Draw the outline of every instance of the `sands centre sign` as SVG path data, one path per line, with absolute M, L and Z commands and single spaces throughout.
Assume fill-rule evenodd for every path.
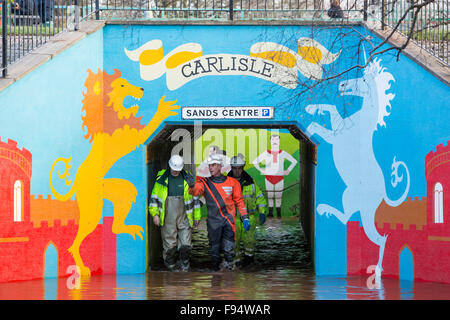
M 188 120 L 211 119 L 274 119 L 274 107 L 243 106 L 240 107 L 182 107 L 182 119 Z

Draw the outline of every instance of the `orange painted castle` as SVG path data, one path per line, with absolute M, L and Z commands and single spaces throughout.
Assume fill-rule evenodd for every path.
M 6 143 L 0 140 L 0 282 L 18 280 L 39 279 L 44 278 L 46 265 L 49 261 L 45 260 L 47 250 L 51 244 L 56 249 L 57 269 L 54 273 L 59 277 L 71 275 L 69 267 L 75 264 L 73 258 L 67 250 L 73 242 L 78 229 L 79 213 L 76 201 L 72 200 L 61 202 L 48 196 L 45 199 L 42 195 L 30 196 L 30 184 L 32 173 L 32 153 L 25 148 L 17 149 L 17 142 L 10 140 Z M 103 217 L 103 224 L 99 224 L 94 232 L 87 237 L 82 246 L 80 252 L 87 266 L 92 270 L 92 274 L 112 274 L 116 272 L 116 235 L 111 232 L 112 221 L 113 217 Z

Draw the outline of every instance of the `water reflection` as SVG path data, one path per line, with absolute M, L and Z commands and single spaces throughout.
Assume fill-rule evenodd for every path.
M 147 274 L 127 275 L 116 276 L 112 275 L 94 276 L 82 280 L 79 289 L 68 289 L 66 279 L 53 279 L 39 280 L 4 283 L 0 283 L 0 300 L 39 300 L 43 299 L 76 300 L 180 300 L 186 299 L 201 300 L 213 299 L 218 300 L 333 300 L 400 300 L 404 299 L 437 300 L 450 300 L 450 285 L 446 284 L 418 282 L 413 283 L 401 281 L 394 279 L 382 279 L 382 285 L 380 289 L 369 289 L 366 285 L 367 277 L 352 276 L 347 278 L 307 276 L 292 269 L 252 272 L 190 272 L 186 273 L 178 272 L 152 271 Z
M 39 280 L 4 283 L 0 283 L 0 299 L 5 300 L 23 299 L 96 300 L 181 300 L 185 299 L 202 300 L 206 299 L 225 300 L 231 299 L 260 300 L 314 300 L 335 300 L 354 299 L 375 300 L 384 299 L 388 300 L 413 299 L 450 299 L 450 285 L 446 284 L 403 281 L 383 277 L 380 288 L 368 285 L 368 276 L 332 277 L 316 277 L 312 269 L 311 259 L 298 222 L 294 219 L 273 219 L 257 231 L 258 242 L 255 265 L 232 272 L 213 272 L 206 266 L 209 260 L 205 229 L 200 228 L 194 235 L 194 244 L 192 272 L 167 272 L 163 270 L 153 270 L 146 274 L 128 275 L 104 275 L 81 279 L 78 287 L 73 285 L 69 278 Z

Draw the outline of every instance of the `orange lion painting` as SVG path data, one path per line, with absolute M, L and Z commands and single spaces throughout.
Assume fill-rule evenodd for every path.
M 121 77 L 121 73 L 117 68 L 112 76 L 99 69 L 97 75 L 88 69 L 89 76 L 85 82 L 86 91 L 82 102 L 84 115 L 82 115 L 83 127 L 86 133 L 84 137 L 92 143 L 91 149 L 87 157 L 79 167 L 69 192 L 64 195 L 59 194 L 55 189 L 52 183 L 52 176 L 55 165 L 60 162 L 65 162 L 65 172 L 59 175 L 69 186 L 72 180 L 68 180 L 71 158 L 57 158 L 50 169 L 50 186 L 53 194 L 59 201 L 68 201 L 76 192 L 76 199 L 80 214 L 78 231 L 73 243 L 69 250 L 80 270 L 81 275 L 90 275 L 90 269 L 84 265 L 79 250 L 84 239 L 95 230 L 102 216 L 103 204 L 103 199 L 111 200 L 114 207 L 114 216 L 112 231 L 117 234 L 124 233 L 130 234 L 133 238 L 137 235 L 142 239 L 143 227 L 136 225 L 124 225 L 125 220 L 136 198 L 137 191 L 134 185 L 126 180 L 114 178 L 104 179 L 105 175 L 118 160 L 131 152 L 146 141 L 166 118 L 178 114 L 172 110 L 179 109 L 175 101 L 164 101 L 165 97 L 161 96 L 156 113 L 147 125 L 142 125 L 136 115 L 140 107 L 136 105 L 126 109 L 123 105 L 124 100 L 128 95 L 139 100 L 143 97 L 144 89 L 133 85 Z

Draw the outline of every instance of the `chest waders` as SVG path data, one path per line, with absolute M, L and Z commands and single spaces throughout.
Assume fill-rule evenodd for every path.
M 189 259 L 191 247 L 191 230 L 189 221 L 185 211 L 184 196 L 168 196 L 166 199 L 166 205 L 165 220 L 164 224 L 161 228 L 161 232 L 163 247 L 163 255 L 164 263 L 169 270 L 173 270 L 175 267 L 177 259 L 177 250 L 179 250 L 179 256 L 181 264 L 181 269 L 186 272 L 189 268 Z
M 208 208 L 207 223 L 208 237 L 210 248 L 211 261 L 213 270 L 219 270 L 222 261 L 222 267 L 226 269 L 231 269 L 233 260 L 235 253 L 235 227 L 234 216 L 229 214 L 225 204 L 224 195 L 219 192 L 222 187 L 221 183 L 226 182 L 226 177 L 222 176 L 219 179 L 214 177 L 205 179 L 205 186 L 208 191 L 205 194 L 206 203 Z M 221 252 L 223 252 L 223 262 L 221 258 Z
M 259 223 L 259 215 L 266 214 L 267 201 L 260 189 L 251 176 L 245 171 L 243 171 L 240 181 L 243 195 L 243 197 L 250 223 L 250 229 L 247 231 L 244 230 L 241 214 L 236 214 L 236 242 L 235 240 L 236 254 L 233 263 L 237 266 L 245 266 L 252 263 L 254 261 L 254 257 L 256 244 L 256 227 Z M 232 171 L 227 175 L 233 177 Z
M 223 265 L 223 269 L 232 269 L 235 252 L 235 216 L 237 207 L 243 216 L 247 217 L 245 205 L 242 196 L 241 188 L 239 183 L 236 179 L 222 176 L 209 178 L 197 177 L 195 185 L 190 190 L 191 194 L 197 196 L 204 195 L 207 208 L 207 222 L 208 236 L 210 247 L 211 262 L 214 270 L 220 269 L 221 257 L 221 250 L 224 256 Z
M 234 261 L 234 265 L 240 265 L 245 266 L 253 262 L 254 258 L 256 243 L 256 227 L 259 222 L 256 214 L 249 214 L 250 228 L 248 231 L 245 231 L 240 216 L 236 217 L 236 253 Z
M 181 195 L 181 182 L 171 179 L 172 182 L 176 183 L 178 188 L 172 188 L 169 191 L 169 179 L 170 171 L 164 169 L 158 172 L 156 182 L 151 193 L 148 210 L 152 217 L 157 215 L 160 217 L 161 235 L 163 242 L 163 254 L 165 265 L 172 268 L 176 263 L 177 248 L 179 251 L 182 271 L 187 271 L 189 268 L 189 259 L 191 247 L 191 230 L 194 220 L 201 220 L 200 202 L 198 198 L 189 194 L 189 188 L 186 179 L 188 173 L 183 169 L 180 174 L 183 178 L 183 191 L 184 195 Z

